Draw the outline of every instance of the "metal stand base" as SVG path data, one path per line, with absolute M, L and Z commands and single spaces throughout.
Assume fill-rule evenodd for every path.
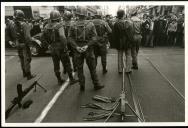
M 107 122 L 112 116 L 115 112 L 117 109 L 119 105 L 121 109 L 121 110 L 120 114 L 122 122 L 125 118 L 126 117 L 136 117 L 142 122 L 144 122 L 142 118 L 137 114 L 133 108 L 128 102 L 127 98 L 125 96 L 125 92 L 122 92 L 122 93 L 118 99 L 114 104 L 114 109 L 111 111 L 109 115 L 104 122 Z M 128 106 L 128 108 L 132 111 L 134 115 L 127 115 L 125 112 L 125 107 Z

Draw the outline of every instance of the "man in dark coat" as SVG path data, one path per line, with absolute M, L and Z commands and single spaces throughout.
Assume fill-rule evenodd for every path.
M 131 35 L 130 30 L 129 32 L 131 25 L 132 24 L 128 21 L 124 19 L 125 14 L 124 10 L 118 10 L 117 14 L 117 18 L 118 18 L 115 24 L 114 25 L 114 30 L 113 35 L 114 33 L 114 39 L 116 42 L 116 48 L 118 51 L 118 70 L 119 74 L 121 74 L 123 69 L 124 68 L 125 68 L 125 72 L 127 73 L 131 73 L 132 72 L 131 68 L 132 64 L 131 59 L 131 38 L 130 40 L 129 35 Z M 124 60 L 123 54 L 125 53 L 125 57 L 126 59 Z M 125 60 L 125 64 L 124 66 L 124 62 Z

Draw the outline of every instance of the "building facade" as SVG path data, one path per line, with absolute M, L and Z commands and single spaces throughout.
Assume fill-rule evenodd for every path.
M 183 13 L 184 15 L 184 6 L 177 5 L 169 6 L 161 6 L 155 5 L 155 6 L 153 5 L 149 6 L 151 5 L 147 6 L 149 5 L 145 6 L 142 5 L 138 6 L 126 6 L 126 12 L 130 17 L 131 12 L 137 11 L 138 15 L 140 18 L 143 17 L 143 14 L 154 15 L 152 16 L 156 17 L 160 15 L 172 15 L 170 14 L 178 15 L 179 13 Z

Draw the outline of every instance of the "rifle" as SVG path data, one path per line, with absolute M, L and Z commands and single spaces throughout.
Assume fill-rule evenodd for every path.
M 14 98 L 11 102 L 11 104 L 8 108 L 5 113 L 5 118 L 6 120 L 9 116 L 9 114 L 16 105 L 18 105 L 19 109 L 20 108 L 22 107 L 22 103 L 21 102 L 24 97 L 35 87 L 35 92 L 36 90 L 36 85 L 38 85 L 40 87 L 46 92 L 47 90 L 38 83 L 39 78 L 40 80 L 41 75 L 39 75 L 32 83 L 29 87 L 24 90 L 22 88 L 22 84 L 18 83 L 17 86 L 17 92 L 18 96 Z

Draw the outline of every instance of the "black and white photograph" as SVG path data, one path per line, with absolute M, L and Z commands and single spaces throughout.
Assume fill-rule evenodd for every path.
M 186 47 L 187 19 L 187 2 L 130 2 L 126 1 L 112 2 L 93 2 L 5 2 L 1 3 L 1 99 L 1 122 L 2 126 L 100 126 L 183 126 L 188 125 L 187 109 L 188 107 L 186 95 L 187 90 L 186 85 Z

